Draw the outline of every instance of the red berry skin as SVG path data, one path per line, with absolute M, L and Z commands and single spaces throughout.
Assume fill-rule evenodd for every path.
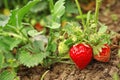
M 103 45 L 106 47 L 102 48 L 102 50 L 98 55 L 94 55 L 94 59 L 101 62 L 109 62 L 110 58 L 110 48 L 108 44 Z
M 91 60 L 93 55 L 92 54 L 92 47 L 86 44 L 80 43 L 81 44 L 74 45 L 71 47 L 69 53 L 71 58 L 78 68 L 82 70 L 83 69 L 89 64 Z
M 43 29 L 43 25 L 42 27 L 40 23 L 36 23 L 34 27 L 37 31 L 42 31 Z

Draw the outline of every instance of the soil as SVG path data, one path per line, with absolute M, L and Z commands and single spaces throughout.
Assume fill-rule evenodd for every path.
M 19 71 L 18 72 L 18 76 L 20 76 L 20 80 L 42 80 L 41 77 L 44 73 L 46 73 L 43 80 L 115 80 L 113 79 L 113 75 L 115 75 L 117 73 L 120 78 L 120 61 L 120 57 L 118 55 L 118 49 L 120 48 L 119 44 L 120 40 L 120 1 L 118 0 L 115 4 L 109 7 L 106 7 L 102 6 L 102 9 L 100 15 L 100 21 L 108 26 L 109 30 L 112 30 L 116 32 L 117 34 L 110 40 L 112 40 L 111 49 L 111 57 L 109 62 L 107 63 L 98 62 L 94 60 L 92 60 L 90 64 L 84 69 L 83 70 L 79 70 L 75 65 L 65 64 L 61 64 L 59 63 L 52 65 L 53 66 L 49 69 L 45 69 L 40 66 L 37 66 L 33 68 L 20 67 Z

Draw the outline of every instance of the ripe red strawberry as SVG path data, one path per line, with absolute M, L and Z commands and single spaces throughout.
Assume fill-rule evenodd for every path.
M 71 47 L 69 53 L 71 58 L 78 67 L 78 68 L 83 69 L 89 64 L 92 58 L 92 47 L 88 45 L 81 43 L 80 44 L 74 45 Z
M 94 54 L 94 59 L 98 60 L 96 61 L 104 62 L 108 62 L 110 59 L 110 48 L 107 44 L 103 45 L 106 47 L 102 48 L 102 50 L 99 54 L 95 55 Z
M 37 31 L 39 31 L 43 30 L 43 25 L 42 27 L 40 23 L 36 23 L 34 27 Z

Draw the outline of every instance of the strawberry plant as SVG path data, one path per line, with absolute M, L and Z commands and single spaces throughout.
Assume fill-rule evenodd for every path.
M 12 10 L 10 16 L 5 18 L 5 19 L 0 25 L 0 49 L 0 68 L 6 70 L 1 70 L 0 73 L 0 80 L 11 80 L 15 79 L 17 80 L 16 74 L 16 70 L 19 66 L 20 65 L 24 65 L 28 67 L 32 67 L 36 66 L 40 64 L 43 66 L 47 66 L 46 67 L 58 61 L 60 61 L 59 58 L 60 60 L 59 56 L 57 59 L 57 54 L 55 53 L 57 49 L 57 44 L 56 40 L 57 36 L 54 34 L 53 34 L 55 29 L 60 27 L 60 19 L 63 14 L 64 14 L 65 10 L 64 4 L 64 0 L 60 0 L 55 3 L 55 5 L 54 5 L 52 0 L 50 0 L 50 4 L 51 14 L 52 19 L 51 21 L 47 21 L 49 22 L 48 25 L 47 25 L 50 30 L 50 32 L 49 34 L 45 36 L 44 33 L 44 31 L 37 32 L 30 24 L 23 24 L 22 20 L 24 19 L 25 14 L 27 14 L 30 9 L 36 4 L 40 2 L 39 0 L 35 0 L 31 1 L 26 5 L 23 7 L 24 8 Z M 39 25 L 37 23 L 37 29 Z M 55 62 L 51 61 L 54 60 Z M 49 36 L 49 37 L 46 36 L 50 35 Z
M 92 57 L 98 61 L 104 62 L 108 62 L 110 58 L 110 46 L 109 48 L 110 40 L 110 36 L 107 32 L 107 26 L 106 26 L 103 24 L 99 22 L 98 18 L 100 5 L 102 1 L 103 0 L 96 0 L 96 8 L 94 16 L 90 11 L 87 14 L 87 18 L 84 18 L 84 17 L 79 4 L 78 1 L 79 0 L 75 0 L 76 4 L 78 8 L 78 10 L 80 14 L 82 23 L 80 27 L 75 25 L 76 24 L 68 23 L 68 24 L 63 30 L 64 33 L 67 34 L 67 37 L 64 43 L 68 45 L 67 46 L 71 47 L 69 53 L 71 58 L 76 65 L 81 69 L 85 68 L 90 62 L 92 59 Z M 83 45 L 89 45 L 92 46 L 88 49 L 84 48 L 86 46 Z M 80 46 L 82 45 L 85 46 L 84 47 Z
M 34 21 L 30 23 L 34 23 L 35 25 L 28 23 L 24 23 L 26 22 L 31 22 L 29 20 L 27 21 L 26 16 L 25 16 L 30 10 L 34 12 L 36 12 L 40 10 L 38 8 L 35 10 L 32 8 L 41 1 L 37 0 L 32 0 L 34 1 L 29 1 L 25 6 L 19 9 L 17 7 L 16 9 L 11 11 L 11 13 L 9 17 L 3 17 L 3 19 L 0 24 L 0 70 L 1 68 L 0 75 L 0 80 L 18 80 L 17 73 L 16 73 L 19 66 L 22 65 L 29 67 L 27 68 L 33 67 L 39 65 L 49 68 L 50 65 L 55 63 L 57 62 L 68 63 L 72 63 L 70 59 L 71 58 L 74 63 L 81 69 L 83 69 L 89 64 L 92 59 L 92 57 L 97 60 L 100 61 L 104 62 L 108 62 L 110 57 L 110 48 L 109 50 L 110 36 L 107 32 L 107 26 L 106 26 L 99 22 L 98 18 L 100 5 L 101 4 L 101 0 L 96 0 L 96 8 L 95 15 L 90 12 L 88 12 L 86 18 L 84 18 L 84 17 L 79 4 L 78 5 L 78 0 L 75 0 L 76 4 L 78 8 L 78 12 L 80 13 L 81 24 L 75 21 L 71 22 L 67 22 L 67 18 L 66 20 L 66 24 L 61 26 L 62 18 L 64 21 L 64 17 L 65 19 L 67 13 L 66 8 L 69 4 L 65 4 L 65 2 L 70 2 L 67 0 L 68 1 L 63 0 L 59 0 L 55 2 L 53 0 L 49 0 L 44 3 L 49 6 L 49 12 L 48 16 L 46 16 L 44 21 L 43 24 L 45 21 L 44 28 L 39 22 L 37 23 L 33 20 Z M 70 11 L 69 13 L 77 13 L 76 8 L 74 12 Z M 71 5 L 74 6 L 75 9 L 75 5 Z M 105 55 L 105 59 L 103 59 L 104 57 Z M 47 2 L 48 4 L 45 3 Z M 69 3 L 72 4 L 74 3 Z
M 19 58 L 21 54 L 17 54 L 21 51 L 23 45 L 27 45 L 25 44 L 32 42 L 29 39 L 28 35 L 27 37 L 27 32 L 33 29 L 31 28 L 33 27 L 24 27 L 26 26 L 22 24 L 22 19 L 23 19 L 25 14 L 28 13 L 28 12 L 32 6 L 39 2 L 39 0 L 33 0 L 35 1 L 30 1 L 27 5 L 20 9 L 16 9 L 11 11 L 11 15 L 7 18 L 5 20 L 4 24 L 0 24 L 0 46 L 1 44 L 0 49 L 1 47 L 0 52 L 0 60 L 1 62 L 0 67 L 1 69 L 8 68 L 4 71 L 1 71 L 0 78 L 0 80 L 12 80 L 16 78 L 16 72 L 15 74 L 16 70 L 15 70 L 21 63 L 21 61 L 19 61 Z M 15 47 L 17 51 L 14 55 L 12 52 L 12 51 Z

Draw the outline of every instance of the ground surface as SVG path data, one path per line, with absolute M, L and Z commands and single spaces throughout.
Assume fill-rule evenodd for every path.
M 73 65 L 63 64 L 57 64 L 53 65 L 53 67 L 49 70 L 47 72 L 44 78 L 44 80 L 113 80 L 113 78 L 112 78 L 115 73 L 118 73 L 119 77 L 120 75 L 120 67 L 118 66 L 120 63 L 120 59 L 118 55 L 118 43 L 120 40 L 120 2 L 119 0 L 116 4 L 111 6 L 109 10 L 109 7 L 108 9 L 103 7 L 103 11 L 102 9 L 100 16 L 100 21 L 106 24 L 109 28 L 109 29 L 114 31 L 118 33 L 118 35 L 114 36 L 112 40 L 111 51 L 111 58 L 109 62 L 107 63 L 101 63 L 94 60 L 92 60 L 92 61 L 84 70 L 80 70 Z M 21 67 L 18 73 L 19 77 L 20 75 L 21 80 L 40 80 L 41 75 L 46 71 L 46 70 L 41 67 L 42 66 L 38 66 L 30 69 L 23 67 Z

